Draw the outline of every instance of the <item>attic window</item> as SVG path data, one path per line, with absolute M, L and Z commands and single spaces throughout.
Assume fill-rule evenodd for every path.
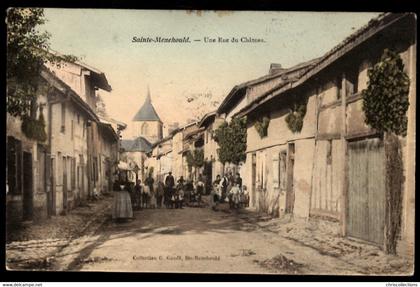
M 346 77 L 347 81 L 346 86 L 346 94 L 350 96 L 358 92 L 358 74 L 359 76 L 358 68 L 353 68 L 346 72 Z

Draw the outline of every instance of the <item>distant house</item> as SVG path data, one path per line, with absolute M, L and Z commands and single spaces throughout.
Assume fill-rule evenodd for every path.
M 172 153 L 173 145 L 172 141 L 173 139 L 173 134 L 170 135 L 157 142 L 152 145 L 148 160 L 147 159 L 147 164 L 149 171 L 152 167 L 155 177 L 163 182 L 166 175 L 170 172 L 172 172 L 172 163 L 173 151 Z
M 397 231 L 389 222 L 390 213 L 401 215 L 402 223 L 401 238 L 403 243 L 413 246 L 414 191 L 415 181 L 414 173 L 415 135 L 416 59 L 415 20 L 412 14 L 394 14 L 386 13 L 371 21 L 326 54 L 294 81 L 261 94 L 237 112 L 234 117 L 248 117 L 246 174 L 245 181 L 251 192 L 251 205 L 259 209 L 264 209 L 273 214 L 291 214 L 298 218 L 319 218 L 337 222 L 337 230 L 344 235 L 361 239 L 383 246 L 391 239 L 386 235 Z M 387 166 L 382 135 L 365 124 L 361 91 L 367 87 L 367 70 L 377 63 L 385 48 L 393 49 L 400 54 L 411 83 L 409 96 L 408 127 L 407 136 L 400 138 L 403 154 L 405 179 L 402 196 L 402 208 L 398 208 L 398 200 L 387 204 L 386 170 Z M 292 132 L 285 120 L 292 109 L 302 104 L 306 110 L 301 130 Z M 270 118 L 267 135 L 262 137 L 256 131 L 255 122 L 263 116 Z
M 151 150 L 152 144 L 148 140 L 141 136 L 133 140 L 122 140 L 121 143 L 120 155 L 121 161 L 128 163 L 129 167 L 134 170 L 129 174 L 129 180 L 134 182 L 140 178 L 143 182 L 147 174 L 146 165 L 147 155 Z
M 217 128 L 224 122 L 224 119 L 217 117 L 216 111 L 205 114 L 199 123 L 197 127 L 204 129 L 203 133 L 204 141 L 204 168 L 203 173 L 206 177 L 206 184 L 207 190 L 210 190 L 212 183 L 216 178 L 217 175 L 223 175 L 223 164 L 219 160 L 217 149 L 220 148 L 215 140 L 214 133 Z

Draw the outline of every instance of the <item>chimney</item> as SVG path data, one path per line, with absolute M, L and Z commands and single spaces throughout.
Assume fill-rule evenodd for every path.
M 287 69 L 282 68 L 281 64 L 275 63 L 273 63 L 270 65 L 269 74 L 274 74 L 285 71 Z

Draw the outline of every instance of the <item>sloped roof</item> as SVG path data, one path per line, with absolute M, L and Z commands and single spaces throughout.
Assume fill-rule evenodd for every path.
M 134 152 L 143 152 L 147 153 L 147 152 L 151 151 L 151 147 L 152 145 L 148 140 L 141 136 L 133 140 L 122 140 L 121 142 L 121 146 L 125 151 Z
M 277 72 L 266 75 L 240 84 L 235 86 L 230 92 L 224 99 L 217 109 L 217 113 L 221 114 L 231 109 L 233 105 L 245 96 L 247 88 L 252 86 L 257 85 L 270 80 L 290 74 L 299 70 L 303 70 L 305 71 L 309 69 L 315 65 L 321 58 L 316 58 L 311 60 L 297 64 L 292 67 L 279 70 Z M 284 82 L 288 82 L 291 80 L 286 78 Z
M 74 62 L 71 63 L 77 65 L 91 72 L 91 76 L 93 83 L 94 81 L 95 86 L 99 88 L 109 92 L 112 91 L 112 88 L 108 82 L 107 78 L 103 72 L 78 60 Z M 63 57 L 63 54 L 60 53 L 51 49 L 50 48 L 47 52 L 54 55 L 59 57 Z
M 301 85 L 322 71 L 340 58 L 346 55 L 352 50 L 370 39 L 376 34 L 383 31 L 406 17 L 413 17 L 414 14 L 408 13 L 382 13 L 377 17 L 372 19 L 364 26 L 349 36 L 343 41 L 329 51 L 316 62 L 311 68 L 307 70 L 300 76 L 298 80 L 294 82 L 279 88 L 275 91 L 269 91 L 262 96 L 260 96 L 232 116 L 237 117 L 241 117 L 246 115 L 257 108 L 259 106 L 269 101 L 275 97 L 286 94 L 286 91 L 289 91 Z
M 148 93 L 145 102 L 136 114 L 133 119 L 133 121 L 157 121 L 161 122 L 161 121 L 151 102 L 150 92 L 148 89 Z

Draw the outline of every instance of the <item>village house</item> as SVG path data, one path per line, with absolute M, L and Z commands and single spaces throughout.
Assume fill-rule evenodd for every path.
M 198 129 L 197 126 L 197 122 L 192 122 L 176 129 L 171 131 L 170 135 L 172 144 L 171 161 L 171 171 L 176 180 L 182 176 L 185 180 L 190 174 L 188 169 L 187 158 L 187 153 L 190 149 L 190 142 L 186 140 L 186 136 L 190 133 Z
M 118 136 L 114 128 L 108 123 L 101 123 L 96 113 L 95 90 L 101 88 L 110 91 L 110 87 L 103 73 L 82 63 L 76 62 L 72 63 L 66 62 L 59 66 L 48 64 L 41 71 L 36 105 L 31 113 L 34 119 L 42 119 L 44 132 L 37 131 L 36 134 L 46 134 L 43 139 L 30 139 L 22 132 L 25 128 L 25 123 L 20 119 L 7 114 L 7 143 L 8 147 L 7 156 L 7 224 L 23 221 L 34 221 L 44 219 L 52 215 L 65 214 L 70 210 L 92 196 L 95 188 L 98 193 L 109 189 L 108 173 L 112 173 L 112 169 L 117 161 L 118 155 Z
M 314 59 L 297 65 L 290 68 L 284 68 L 279 64 L 271 64 L 268 74 L 259 78 L 243 83 L 234 87 L 222 102 L 216 112 L 216 117 L 224 119 L 228 124 L 238 112 L 263 94 L 287 85 L 292 82 L 297 80 L 304 72 L 315 64 L 319 59 Z M 247 172 L 247 164 L 241 162 L 238 166 L 232 163 L 224 163 L 223 174 L 227 172 L 231 172 L 234 174 L 239 171 L 241 177 L 244 178 L 248 177 L 249 168 Z
M 36 139 L 28 137 L 22 130 L 23 120 L 8 113 L 6 116 L 6 146 L 7 150 L 6 181 L 6 219 L 8 228 L 16 226 L 23 221 L 42 220 L 51 214 L 48 203 L 50 199 L 49 184 L 48 186 L 49 172 L 48 139 L 50 135 L 47 128 L 48 124 L 48 100 L 46 92 L 47 82 L 42 78 L 36 96 L 36 109 L 32 110 L 34 120 L 42 118 L 44 124 L 43 128 L 46 137 Z M 7 89 L 14 89 L 8 85 Z
M 77 201 L 96 196 L 101 192 L 107 192 L 111 186 L 106 174 L 111 174 L 116 164 L 118 156 L 118 137 L 117 132 L 108 122 L 102 122 L 96 114 L 96 90 L 101 89 L 110 92 L 111 88 L 104 73 L 83 63 L 77 61 L 60 66 L 48 65 L 48 69 L 72 91 L 90 111 L 92 117 L 83 121 L 76 111 L 67 106 L 65 100 L 59 105 L 52 105 L 52 114 L 61 117 L 61 121 L 53 121 L 53 128 L 52 135 L 59 135 L 60 142 L 52 143 L 52 155 L 58 156 L 52 161 L 58 181 L 56 185 L 56 213 L 65 212 L 74 205 Z M 67 180 L 68 172 L 72 177 L 78 171 L 83 174 L 86 170 L 87 179 L 85 188 L 84 176 L 80 177 L 82 182 L 80 192 L 74 192 L 74 183 L 71 189 L 66 189 L 63 183 Z M 74 136 L 72 130 L 78 130 L 74 132 L 83 138 L 79 141 L 86 142 L 86 151 L 81 151 L 74 147 L 73 140 L 66 139 L 66 124 L 70 133 L 70 137 Z M 75 182 L 72 178 L 70 182 Z
M 155 143 L 151 147 L 151 151 L 147 160 L 147 164 L 148 170 L 153 170 L 153 174 L 155 178 L 159 180 L 164 181 L 165 177 L 172 169 L 172 157 L 173 153 L 172 152 L 173 146 L 172 142 L 173 134 L 171 134 L 166 137 Z
M 343 235 L 364 240 L 385 248 L 397 230 L 393 224 L 391 213 L 401 218 L 400 248 L 408 247 L 404 252 L 412 248 L 414 240 L 414 188 L 415 147 L 416 57 L 415 20 L 413 14 L 382 14 L 327 53 L 295 81 L 260 95 L 233 116 L 238 117 L 247 117 L 247 174 L 245 181 L 250 188 L 253 207 L 274 214 L 290 214 L 297 218 L 319 218 L 334 222 L 338 232 Z M 361 93 L 368 85 L 368 69 L 377 63 L 385 49 L 395 50 L 401 57 L 410 82 L 407 137 L 400 137 L 405 180 L 401 198 L 387 203 L 389 194 L 386 177 L 387 163 L 383 135 L 366 125 Z M 292 111 L 305 114 L 300 129 L 292 131 L 286 121 Z M 254 126 L 264 116 L 270 119 L 266 134 L 261 137 Z M 397 206 L 401 199 L 402 207 Z

